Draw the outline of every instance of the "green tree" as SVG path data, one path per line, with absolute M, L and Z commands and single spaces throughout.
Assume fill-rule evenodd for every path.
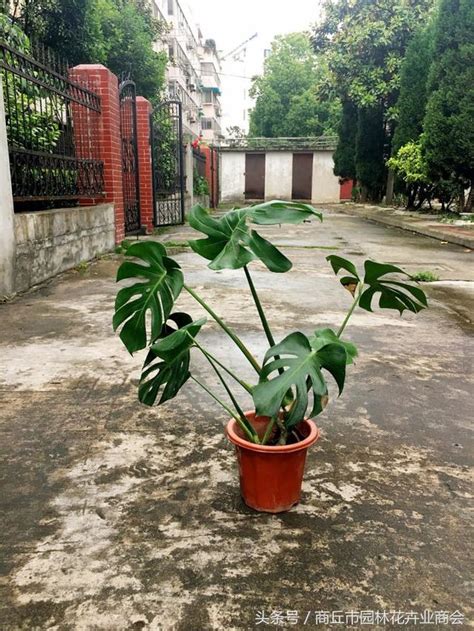
M 423 145 L 430 176 L 436 179 L 454 179 L 459 185 L 460 209 L 472 207 L 472 186 L 474 182 L 474 38 L 473 34 L 474 14 L 474 5 L 472 0 L 441 0 L 435 28 L 434 59 L 430 74 L 429 85 L 430 92 L 424 124 L 424 141 Z M 466 203 L 464 193 L 465 189 L 470 191 Z
M 375 177 L 366 178 L 377 182 L 381 172 L 385 172 L 384 162 L 389 156 L 395 124 L 395 105 L 399 95 L 400 70 L 408 43 L 421 22 L 425 22 L 434 0 L 354 0 L 350 3 L 346 0 L 325 0 L 321 19 L 313 30 L 313 45 L 316 53 L 324 55 L 333 89 L 338 92 L 343 102 L 350 100 L 359 108 L 370 112 L 372 107 L 381 112 L 385 139 L 382 143 L 377 139 L 377 147 L 384 146 L 385 150 L 377 153 L 380 163 Z M 373 156 L 360 146 L 357 150 L 359 156 L 358 171 L 369 174 L 374 164 Z M 366 154 L 369 161 L 364 167 L 361 159 Z M 362 114 L 361 125 L 365 122 L 366 114 Z M 373 197 L 375 192 L 369 190 L 368 194 Z M 376 190 L 382 191 L 377 183 Z M 365 140 L 359 133 L 358 138 Z M 345 142 L 341 135 L 340 141 Z
M 318 82 L 322 81 L 326 70 L 318 61 L 311 47 L 311 43 L 306 33 L 294 33 L 289 35 L 276 37 L 272 44 L 272 50 L 265 63 L 264 75 L 254 78 L 251 94 L 257 99 L 250 120 L 250 136 L 276 137 L 281 136 L 316 136 L 325 133 L 334 133 L 339 117 L 339 107 L 336 99 L 322 100 L 317 93 Z
M 357 108 L 351 100 L 347 99 L 342 106 L 342 114 L 339 128 L 338 129 L 338 144 L 333 157 L 334 161 L 334 173 L 343 179 L 347 179 L 356 180 L 356 166 L 355 162 L 357 129 L 358 123 L 358 115 Z
M 53 49 L 72 65 L 83 63 L 103 63 L 119 77 L 129 76 L 137 83 L 137 92 L 153 101 L 157 101 L 164 84 L 164 75 L 167 58 L 164 52 L 157 53 L 154 49 L 154 43 L 160 39 L 166 30 L 166 25 L 153 17 L 150 2 L 146 0 L 26 0 L 22 2 L 18 1 L 13 8 L 13 16 L 26 32 Z
M 375 201 L 379 200 L 383 193 L 385 178 L 384 145 L 385 140 L 383 114 L 382 105 L 358 109 L 358 122 L 356 140 L 356 149 L 355 162 L 357 179 L 362 189 L 362 201 L 368 199 Z
M 72 65 L 89 62 L 92 44 L 99 36 L 94 20 L 95 0 L 26 0 L 22 2 L 15 2 L 13 10 L 13 16 L 28 36 L 40 41 L 57 52 L 61 58 L 65 59 Z
M 94 0 L 96 4 L 95 20 L 99 30 L 100 36 L 93 47 L 91 53 L 96 60 L 104 64 L 119 77 L 128 76 L 135 81 L 138 93 L 154 102 L 158 101 L 164 84 L 164 76 L 167 58 L 164 52 L 156 53 L 153 47 L 155 42 L 161 38 L 165 29 L 164 25 L 152 17 L 150 5 L 144 1 L 139 3 L 135 0 Z
M 433 23 L 419 30 L 414 36 L 407 48 L 406 55 L 401 68 L 400 79 L 400 92 L 396 107 L 398 111 L 398 119 L 393 140 L 392 151 L 393 155 L 403 146 L 412 141 L 417 141 L 423 130 L 423 124 L 428 96 L 428 77 L 433 55 L 432 45 L 433 37 Z

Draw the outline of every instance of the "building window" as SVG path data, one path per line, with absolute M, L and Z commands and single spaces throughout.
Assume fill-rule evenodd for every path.
M 202 118 L 201 121 L 201 125 L 203 130 L 212 130 L 213 126 L 212 125 L 212 119 L 208 118 Z
M 174 15 L 174 0 L 168 0 L 168 14 L 170 15 Z

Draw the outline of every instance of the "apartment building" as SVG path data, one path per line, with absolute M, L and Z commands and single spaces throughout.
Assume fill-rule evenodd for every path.
M 205 140 L 211 143 L 217 143 L 222 137 L 221 121 L 222 111 L 220 98 L 221 94 L 221 82 L 220 75 L 221 67 L 215 41 L 211 39 L 206 39 L 201 47 L 201 88 L 203 115 L 201 122 L 202 135 Z
M 183 105 L 183 129 L 186 141 L 201 136 L 207 141 L 214 144 L 218 142 L 221 136 L 220 79 L 219 75 L 220 69 L 218 56 L 214 40 L 204 40 L 200 28 L 193 23 L 185 4 L 182 0 L 153 0 L 154 16 L 168 23 L 169 31 L 163 43 L 157 43 L 157 49 L 165 49 L 169 58 L 167 69 L 167 97 L 179 99 Z

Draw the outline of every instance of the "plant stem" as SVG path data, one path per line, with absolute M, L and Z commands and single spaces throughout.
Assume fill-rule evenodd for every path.
M 244 382 L 228 368 L 222 363 L 214 356 L 201 345 L 193 337 L 193 342 L 196 347 L 205 355 L 208 360 L 211 360 L 225 371 L 231 377 L 244 389 L 250 394 L 252 394 L 252 389 L 249 385 Z
M 278 443 L 280 445 L 285 445 L 287 440 L 288 432 L 283 421 L 280 419 L 278 415 L 274 417 L 277 424 L 280 430 L 280 437 Z
M 215 365 L 212 359 L 205 354 L 205 355 L 216 374 L 224 387 L 236 410 L 238 414 L 241 421 L 241 425 L 245 425 L 247 428 L 247 433 L 252 436 L 252 442 L 259 444 L 260 442 L 258 435 L 246 417 L 225 380 Z
M 260 376 L 261 368 L 255 358 L 249 350 L 231 328 L 227 326 L 223 320 L 218 316 L 196 292 L 186 285 L 184 285 L 184 289 L 201 305 L 234 342 L 251 364 L 255 370 Z
M 262 439 L 261 444 L 264 445 L 266 444 L 271 434 L 271 432 L 275 423 L 275 417 L 272 417 L 270 421 L 267 426 L 265 433 Z
M 344 320 L 337 333 L 337 337 L 340 337 L 346 326 L 350 318 L 359 302 L 361 296 L 363 284 L 359 283 L 356 289 L 355 293 L 355 297 L 353 302 Z
M 203 389 L 229 414 L 233 417 L 252 442 L 255 442 L 253 436 L 242 422 L 240 418 L 208 388 L 201 382 L 195 377 L 191 374 L 191 379 L 193 380 Z
M 275 346 L 275 341 L 272 334 L 269 324 L 266 317 L 262 306 L 252 279 L 249 270 L 246 264 L 243 268 L 257 309 L 260 319 L 268 341 L 271 347 Z

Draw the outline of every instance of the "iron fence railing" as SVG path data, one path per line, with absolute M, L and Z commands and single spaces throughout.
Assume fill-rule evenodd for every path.
M 278 138 L 248 137 L 233 139 L 225 139 L 221 144 L 221 148 L 231 150 L 284 150 L 288 151 L 299 150 L 334 150 L 337 145 L 337 136 L 322 136 L 320 137 L 282 137 Z
M 29 41 L 19 51 L 8 38 L 8 34 L 0 33 L 0 77 L 3 87 L 9 153 L 13 192 L 15 202 L 66 200 L 101 197 L 104 189 L 103 163 L 100 159 L 99 132 L 101 106 L 100 97 L 67 69 L 67 65 L 45 48 L 31 45 Z
M 194 166 L 199 176 L 204 177 L 206 176 L 206 156 L 197 149 L 193 148 L 193 152 Z

